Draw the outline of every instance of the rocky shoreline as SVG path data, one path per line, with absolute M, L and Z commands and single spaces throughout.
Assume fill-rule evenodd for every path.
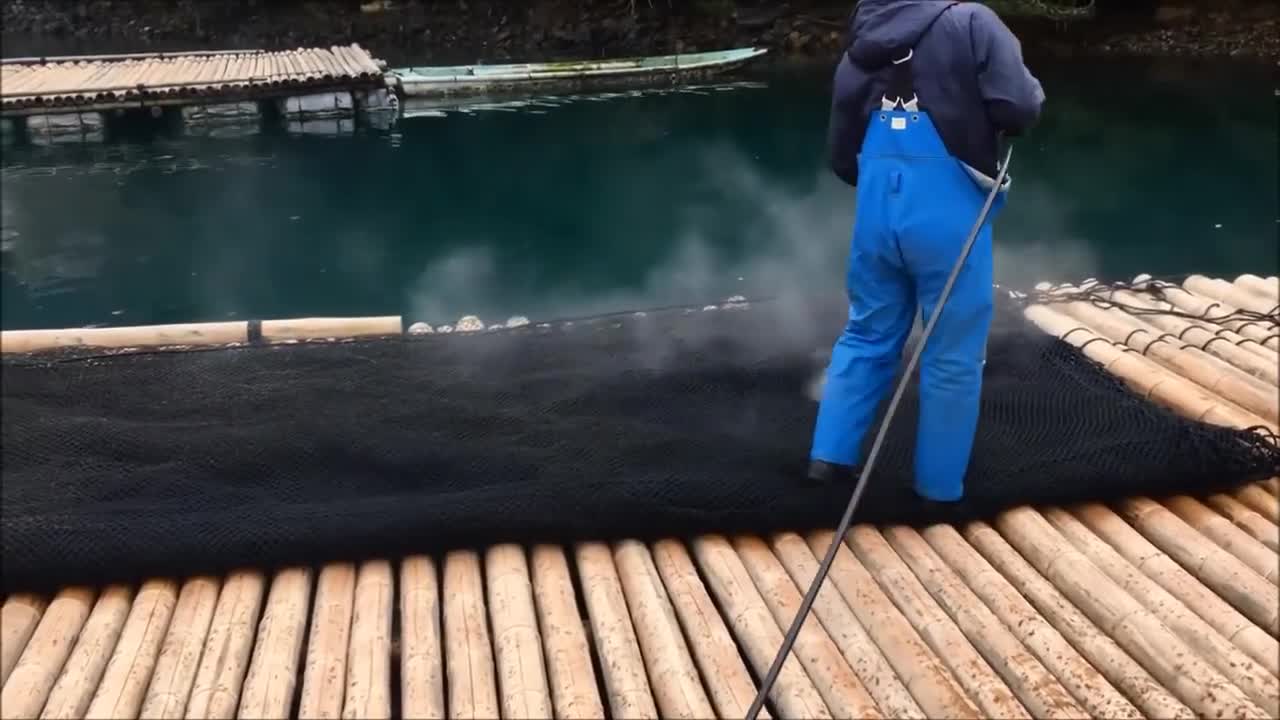
M 771 2 L 756 0 L 350 0 L 7 0 L 3 5 L 1 41 L 5 57 L 236 48 L 275 48 L 359 42 L 390 63 L 457 63 L 590 58 L 685 52 L 754 45 L 772 48 L 775 59 L 829 61 L 841 50 L 850 1 L 810 0 Z M 1273 62 L 1280 60 L 1280 11 L 1269 3 L 1244 0 L 1222 3 L 1185 0 L 1177 5 L 1153 3 L 1145 10 L 1104 13 L 1093 19 L 1067 23 L 1050 19 L 1006 16 L 1030 54 L 1230 57 Z

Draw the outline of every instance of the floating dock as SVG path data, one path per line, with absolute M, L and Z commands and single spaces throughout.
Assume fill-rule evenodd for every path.
M 449 553 L 281 569 L 247 568 L 223 577 L 166 578 L 102 588 L 69 587 L 50 597 L 9 595 L 0 616 L 0 715 L 6 718 L 566 717 L 743 717 L 833 534 L 746 536 L 458 549 Z M 849 534 L 768 703 L 772 717 L 1266 718 L 1280 716 L 1280 480 L 1274 478 L 1213 495 L 1129 499 L 1067 508 L 1016 508 L 964 526 L 856 526 Z M 1148 315 L 1091 301 L 1039 299 L 1024 311 L 1035 325 L 1071 343 L 1151 401 L 1193 418 L 1226 426 L 1277 429 L 1280 279 L 1244 275 L 1232 281 L 1193 276 L 1155 301 L 1121 289 L 1110 293 L 1127 307 L 1180 312 Z M 166 327 L 4 332 L 0 351 L 24 352 L 69 345 L 118 347 L 244 343 L 249 326 L 239 322 Z M 400 317 L 263 322 L 253 331 L 271 343 L 397 334 L 405 330 Z M 1222 320 L 1236 308 L 1268 316 L 1267 322 Z M 483 323 L 467 321 L 451 331 L 484 331 Z
M 110 117 L 129 112 L 171 117 L 193 128 L 258 122 L 263 113 L 297 121 L 349 118 L 359 110 L 395 109 L 384 75 L 383 65 L 357 44 L 324 48 L 304 48 L 276 52 L 256 50 L 3 59 L 0 63 L 0 117 L 6 123 L 19 125 L 34 139 L 97 139 Z

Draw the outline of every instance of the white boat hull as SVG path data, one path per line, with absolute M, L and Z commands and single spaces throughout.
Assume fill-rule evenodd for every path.
M 575 91 L 608 87 L 682 83 L 733 70 L 767 53 L 765 48 L 744 48 L 726 51 L 613 60 L 517 64 L 490 66 L 485 65 L 394 69 L 388 73 L 400 94 L 408 98 L 486 95 L 554 90 Z

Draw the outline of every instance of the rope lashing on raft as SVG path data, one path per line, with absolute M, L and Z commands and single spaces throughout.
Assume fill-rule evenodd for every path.
M 1165 316 L 1205 322 L 1221 325 L 1227 323 L 1249 323 L 1280 328 L 1280 304 L 1265 312 L 1236 307 L 1228 311 L 1213 313 L 1226 304 L 1209 298 L 1205 313 L 1196 313 L 1182 310 L 1169 298 L 1172 291 L 1187 293 L 1175 280 L 1190 276 L 1168 276 L 1164 278 L 1152 278 L 1134 282 L 1116 281 L 1105 282 L 1087 281 L 1078 285 L 1065 283 L 1040 285 L 1029 294 L 1019 293 L 1014 296 L 1018 301 L 1028 304 L 1053 304 L 1069 302 L 1087 302 L 1101 309 L 1117 308 L 1135 316 Z M 1127 291 L 1140 295 L 1146 295 L 1168 306 L 1155 308 L 1123 301 L 1114 297 L 1116 291 Z

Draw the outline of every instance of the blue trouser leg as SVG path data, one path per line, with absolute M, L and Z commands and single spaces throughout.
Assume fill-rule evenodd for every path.
M 850 305 L 848 321 L 832 352 L 814 434 L 810 458 L 840 465 L 858 464 L 861 444 L 879 405 L 890 388 L 898 366 L 904 342 L 910 331 L 915 311 L 915 290 L 897 252 L 891 217 L 893 209 L 887 198 L 892 189 L 889 175 L 865 178 L 858 188 L 858 210 L 853 235 L 846 282 Z
M 964 492 L 964 480 L 977 427 L 986 342 L 993 311 L 992 261 L 992 229 L 988 221 L 978 235 L 920 358 L 920 405 L 915 462 L 916 492 L 927 499 L 946 501 L 960 500 Z M 953 162 L 917 162 L 904 184 L 906 203 L 899 223 L 901 252 L 915 282 L 918 303 L 926 320 L 934 313 L 946 282 L 960 254 L 964 240 L 981 208 L 982 196 L 966 178 L 959 176 Z
M 920 369 L 920 406 L 915 463 L 915 484 L 918 493 L 926 498 L 943 501 L 959 500 L 964 494 L 963 483 L 977 426 L 986 341 L 993 310 L 991 230 L 988 225 L 982 231 L 955 284 L 922 354 Z M 932 271 L 916 274 L 919 300 L 926 319 L 933 314 L 950 268 L 941 266 L 947 259 L 953 264 L 958 257 L 957 252 L 937 255 Z

